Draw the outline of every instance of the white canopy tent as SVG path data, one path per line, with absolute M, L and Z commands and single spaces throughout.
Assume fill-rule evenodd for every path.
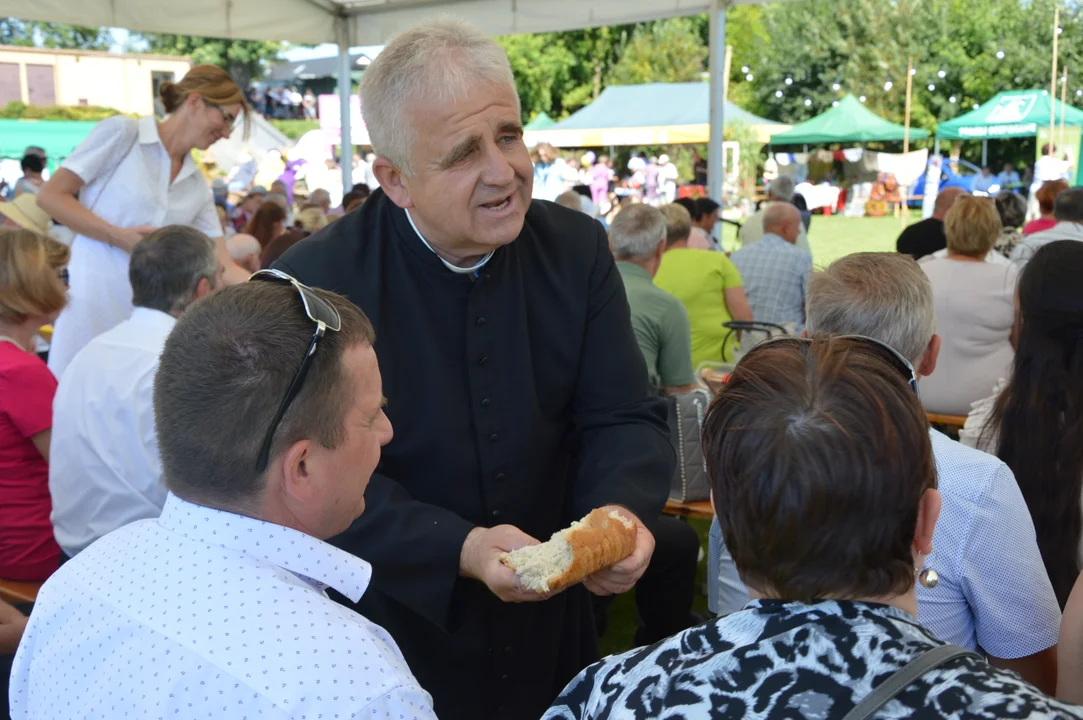
M 180 3 L 171 0 L 37 0 L 0 0 L 0 14 L 29 20 L 116 27 L 139 31 L 257 40 L 281 40 L 304 44 L 335 43 L 340 47 L 339 92 L 341 99 L 343 147 L 350 145 L 350 75 L 350 46 L 382 44 L 399 32 L 442 13 L 457 15 L 493 35 L 557 31 L 635 22 L 709 12 L 711 17 L 710 70 L 712 93 L 708 166 L 710 194 L 721 202 L 723 102 L 722 91 L 723 57 L 725 46 L 725 8 L 732 5 L 761 3 L 767 0 L 539 0 L 186 0 Z M 351 185 L 349 163 L 342 162 L 344 189 Z

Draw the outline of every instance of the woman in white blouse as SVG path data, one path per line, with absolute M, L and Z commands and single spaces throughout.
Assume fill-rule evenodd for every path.
M 936 373 L 922 379 L 920 395 L 927 411 L 952 415 L 966 415 L 974 401 L 986 396 L 999 378 L 1007 372 L 1013 357 L 1010 335 L 1014 317 L 1013 301 L 1017 274 L 1011 267 L 985 260 L 1001 232 L 1001 220 L 991 199 L 965 195 L 957 199 L 945 219 L 948 254 L 942 258 L 929 258 L 920 263 L 933 288 L 938 335 L 943 339 Z
M 137 242 L 158 227 L 172 224 L 189 225 L 218 240 L 228 282 L 241 282 L 247 275 L 228 258 L 210 187 L 190 155 L 193 148 L 204 150 L 219 139 L 228 138 L 241 114 L 247 124 L 248 108 L 242 91 L 224 70 L 210 65 L 193 66 L 180 83 L 162 83 L 159 93 L 169 117 L 160 123 L 152 116 L 135 119 L 117 116 L 101 121 L 39 191 L 38 202 L 52 217 L 75 232 L 70 265 L 70 302 L 56 322 L 48 366 L 58 378 L 76 353 L 93 338 L 128 318 L 132 310 L 128 273 L 129 253 Z

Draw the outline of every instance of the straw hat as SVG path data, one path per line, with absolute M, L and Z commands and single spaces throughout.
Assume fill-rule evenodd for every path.
M 2 214 L 23 228 L 36 231 L 44 234 L 48 232 L 51 220 L 49 215 L 37 205 L 36 194 L 24 193 L 11 202 L 0 202 L 0 214 Z

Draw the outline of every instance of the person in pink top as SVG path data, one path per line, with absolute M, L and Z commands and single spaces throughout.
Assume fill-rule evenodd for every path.
M 0 578 L 23 581 L 44 581 L 59 565 L 61 551 L 54 538 L 50 519 L 51 503 L 48 485 L 48 460 L 52 421 L 52 402 L 58 383 L 43 361 L 34 353 L 34 337 L 40 327 L 53 322 L 67 301 L 66 265 L 71 254 L 66 246 L 31 230 L 0 230 Z
M 1022 234 L 1027 235 L 1051 229 L 1058 222 L 1054 217 L 1054 204 L 1057 195 L 1070 187 L 1063 179 L 1044 182 L 1036 193 L 1040 214 L 1040 218 L 1031 221 L 1023 227 Z
M 598 160 L 592 167 L 591 172 L 591 198 L 595 205 L 601 208 L 603 203 L 608 198 L 609 186 L 613 176 L 613 171 L 609 164 L 608 157 L 603 155 Z

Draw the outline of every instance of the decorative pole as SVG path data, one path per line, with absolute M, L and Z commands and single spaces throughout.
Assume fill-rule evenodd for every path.
M 1065 140 L 1065 126 L 1066 104 L 1066 95 L 1068 83 L 1068 70 L 1066 66 L 1063 71 L 1061 95 L 1060 120 L 1059 143 L 1059 147 L 1063 147 Z
M 904 127 L 903 152 L 904 156 L 903 163 L 904 168 L 908 168 L 908 161 L 910 129 L 912 85 L 913 71 L 913 60 L 911 56 L 908 61 L 908 66 L 906 80 L 905 114 Z M 907 197 L 909 178 L 905 178 L 904 182 L 899 183 L 901 191 L 902 205 L 900 213 L 902 228 L 906 226 L 908 218 L 908 210 Z
M 1050 95 L 1050 101 L 1051 109 L 1053 108 L 1057 94 L 1056 89 L 1058 62 L 1059 19 L 1060 15 L 1059 4 L 1055 10 L 1055 16 L 1053 30 L 1053 46 L 1052 75 Z M 1054 154 L 1055 120 L 1055 112 L 1051 111 L 1050 118 L 1050 125 L 1049 140 L 1047 145 L 1050 157 Z

